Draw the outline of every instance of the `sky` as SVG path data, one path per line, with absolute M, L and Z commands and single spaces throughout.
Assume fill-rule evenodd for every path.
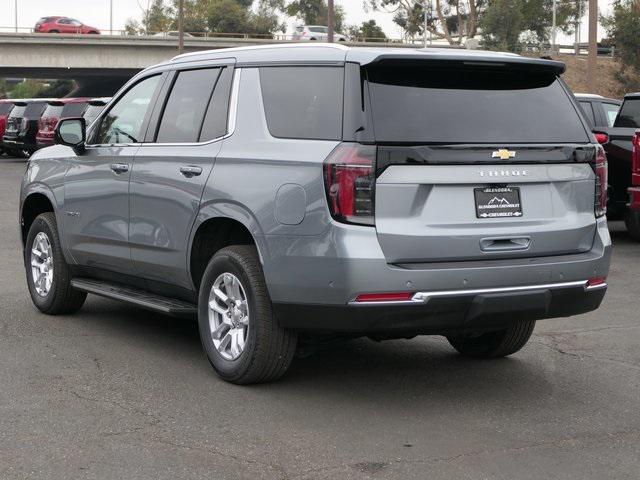
M 0 31 L 12 31 L 14 26 L 15 2 L 18 6 L 18 26 L 25 28 L 32 28 L 40 17 L 48 15 L 61 15 L 74 17 L 86 24 L 93 26 L 105 31 L 109 30 L 110 19 L 109 15 L 110 1 L 113 1 L 113 28 L 117 30 L 123 29 L 125 23 L 128 18 L 140 18 L 142 13 L 139 4 L 147 5 L 145 0 L 0 0 Z M 346 10 L 346 24 L 360 24 L 365 20 L 375 19 L 389 37 L 399 38 L 402 32 L 392 21 L 393 14 L 382 12 L 368 12 L 363 9 L 363 0 L 335 0 L 336 5 L 340 5 Z M 607 12 L 612 0 L 600 0 L 600 12 Z M 558 43 L 573 43 L 573 38 L 558 35 Z M 587 41 L 587 22 L 585 17 L 583 24 L 583 41 Z M 290 21 L 287 33 L 291 33 L 291 29 L 295 22 Z

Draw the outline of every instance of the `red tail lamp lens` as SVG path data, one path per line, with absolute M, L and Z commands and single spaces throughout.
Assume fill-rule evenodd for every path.
M 374 225 L 374 202 L 375 180 L 374 170 L 376 151 L 375 146 L 344 143 L 338 146 L 324 163 L 324 171 L 325 185 L 329 209 L 333 218 L 339 222 L 366 225 Z
M 608 134 L 600 132 L 594 132 L 595 137 L 597 142 L 602 145 L 606 144 L 609 142 L 609 138 Z
M 595 168 L 596 178 L 595 202 L 594 209 L 596 217 L 606 216 L 608 195 L 607 196 L 608 186 L 608 168 L 606 155 L 602 146 L 598 145 L 597 148 Z
M 603 285 L 606 283 L 606 277 L 602 276 L 604 277 L 595 277 L 588 279 L 587 283 L 587 287 L 593 287 Z

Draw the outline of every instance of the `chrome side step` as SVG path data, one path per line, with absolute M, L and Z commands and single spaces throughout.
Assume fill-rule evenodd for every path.
M 76 278 L 71 280 L 72 287 L 78 290 L 112 299 L 123 301 L 146 309 L 155 311 L 170 315 L 179 316 L 197 316 L 197 305 L 180 300 L 158 295 L 130 287 L 86 278 Z

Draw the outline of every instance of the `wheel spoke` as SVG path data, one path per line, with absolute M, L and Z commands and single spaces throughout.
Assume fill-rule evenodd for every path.
M 218 304 L 216 300 L 214 299 L 209 302 L 209 308 L 214 311 L 224 316 L 225 316 L 228 311 L 228 308 L 224 308 Z
M 212 338 L 219 340 L 225 336 L 229 331 L 230 330 L 230 326 L 229 325 L 225 323 L 221 323 L 217 328 L 212 331 Z
M 220 343 L 218 347 L 217 347 L 219 352 L 223 353 L 226 351 L 232 340 L 231 333 L 232 332 L 228 331 Z
M 238 341 L 238 337 L 239 329 L 233 329 L 231 332 L 231 341 L 230 352 L 232 356 L 234 358 L 240 355 L 241 351 L 239 347 Z
M 228 297 L 234 302 L 236 298 L 235 294 L 235 290 L 233 288 L 233 280 L 231 276 L 227 274 L 225 274 L 223 278 L 223 280 L 225 287 L 226 292 Z
M 220 299 L 223 303 L 228 303 L 228 296 L 224 293 L 218 288 L 214 288 L 213 291 L 215 296 Z

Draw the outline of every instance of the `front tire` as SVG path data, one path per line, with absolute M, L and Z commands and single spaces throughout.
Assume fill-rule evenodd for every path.
M 297 345 L 297 333 L 283 329 L 274 314 L 255 246 L 238 245 L 223 248 L 212 257 L 205 271 L 200 288 L 198 308 L 199 326 L 201 341 L 210 363 L 220 377 L 229 382 L 243 385 L 261 383 L 277 380 L 285 374 L 292 361 Z
M 72 288 L 70 282 L 71 278 L 68 266 L 63 255 L 60 243 L 55 216 L 53 212 L 47 212 L 38 216 L 33 222 L 29 230 L 25 246 L 24 258 L 28 288 L 34 305 L 42 312 L 50 315 L 69 314 L 77 312 L 85 302 L 86 293 L 78 291 Z
M 477 358 L 495 358 L 504 357 L 515 353 L 522 349 L 529 339 L 534 329 L 536 321 L 532 320 L 524 321 L 520 320 L 513 323 L 507 329 L 482 333 L 478 335 L 460 335 L 448 336 L 447 339 L 452 346 L 461 354 L 465 356 Z
M 630 210 L 626 212 L 625 219 L 625 224 L 631 238 L 635 240 L 640 242 L 640 212 L 637 211 Z

